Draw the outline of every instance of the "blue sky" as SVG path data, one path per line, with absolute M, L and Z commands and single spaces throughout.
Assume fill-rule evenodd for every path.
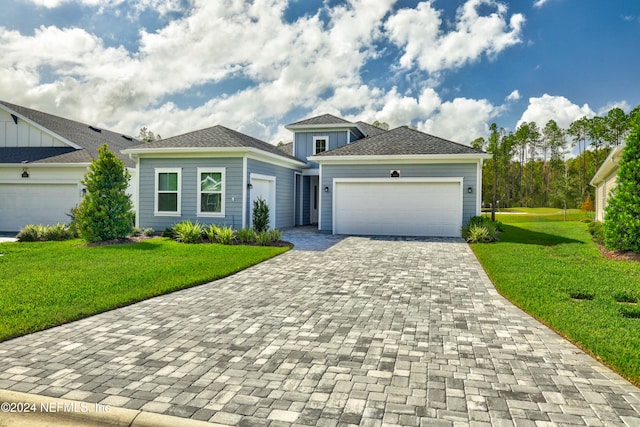
M 563 127 L 581 116 L 606 113 L 613 105 L 628 110 L 640 104 L 637 45 L 640 40 L 640 2 L 624 0 L 434 0 L 430 1 L 396 0 L 214 0 L 5 0 L 0 18 L 0 99 L 135 135 L 142 125 L 166 137 L 220 123 L 270 142 L 291 138 L 282 125 L 317 114 L 330 113 L 354 120 L 383 121 L 395 126 L 410 124 L 424 131 L 465 143 L 485 134 L 491 121 L 511 130 L 522 120 L 544 123 L 554 117 Z

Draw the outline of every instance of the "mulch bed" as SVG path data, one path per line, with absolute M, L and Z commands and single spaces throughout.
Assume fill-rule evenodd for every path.
M 596 243 L 599 248 L 601 253 L 607 258 L 613 260 L 621 260 L 640 261 L 640 254 L 629 251 L 614 251 L 608 250 L 602 245 Z

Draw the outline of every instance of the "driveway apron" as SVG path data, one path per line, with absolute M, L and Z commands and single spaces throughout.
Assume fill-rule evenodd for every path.
M 479 426 L 640 425 L 640 390 L 506 301 L 496 291 L 466 243 L 457 239 L 395 239 L 356 237 L 343 238 L 291 231 L 285 237 L 300 243 L 298 248 L 227 278 L 6 342 L 0 344 L 0 388 L 242 426 L 334 425 L 401 425 L 405 426 L 472 425 Z

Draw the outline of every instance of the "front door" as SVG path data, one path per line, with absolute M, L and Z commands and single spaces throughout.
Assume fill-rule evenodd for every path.
M 319 192 L 319 176 L 312 176 L 310 180 L 311 189 L 311 198 L 310 203 L 311 201 L 310 214 L 310 222 L 313 224 L 317 224 L 318 222 Z
M 255 174 L 251 174 L 250 181 L 251 185 L 250 194 L 250 218 L 249 222 L 252 227 L 253 225 L 252 217 L 254 202 L 259 198 L 264 199 L 269 207 L 269 227 L 273 229 L 276 225 L 275 220 L 275 177 L 266 176 Z

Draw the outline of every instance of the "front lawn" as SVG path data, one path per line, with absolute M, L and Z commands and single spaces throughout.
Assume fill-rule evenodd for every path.
M 613 368 L 636 384 L 640 384 L 640 308 L 638 304 L 640 297 L 640 263 L 631 261 L 613 261 L 603 257 L 589 235 L 586 224 L 578 221 L 542 221 L 526 222 L 520 217 L 503 215 L 499 219 L 506 223 L 499 242 L 488 244 L 475 244 L 471 246 L 499 292 L 514 303 Z
M 13 243 L 0 243 L 0 295 L 0 341 L 75 320 L 162 294 L 204 283 L 224 277 L 286 251 L 287 247 L 231 246 L 212 244 L 192 245 L 182 244 L 163 238 L 157 238 L 136 243 L 107 246 L 86 247 L 83 241 L 77 240 L 61 242 Z

